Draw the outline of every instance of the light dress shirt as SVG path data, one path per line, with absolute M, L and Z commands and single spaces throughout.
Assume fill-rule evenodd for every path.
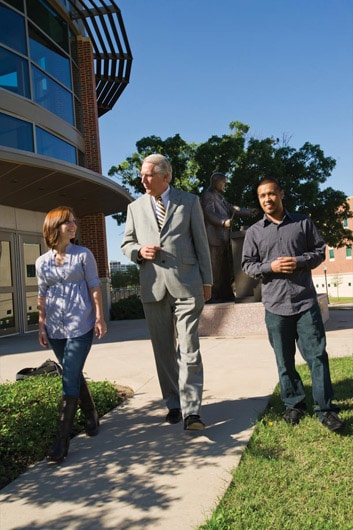
M 46 329 L 48 337 L 57 339 L 70 338 L 75 338 L 85 334 L 94 327 L 95 319 L 95 310 L 89 289 L 100 286 L 96 262 L 92 252 L 87 248 L 70 243 L 66 248 L 65 263 L 61 266 L 55 266 L 55 252 L 51 249 L 36 260 L 36 273 L 38 284 L 38 296 L 46 298 Z
M 262 280 L 262 302 L 267 310 L 278 315 L 291 315 L 300 313 L 307 310 L 314 305 L 317 299 L 317 294 L 312 279 L 311 270 L 315 268 L 325 260 L 325 253 L 326 245 L 321 235 L 311 219 L 301 214 L 285 212 L 284 218 L 277 224 L 268 219 L 266 215 L 259 221 L 247 229 L 243 246 L 242 263 L 242 268 L 244 272 L 253 278 Z M 282 256 L 296 257 L 297 267 L 291 274 L 277 273 L 272 272 L 271 262 Z
M 169 201 L 170 188 L 168 185 L 168 188 L 159 196 L 163 199 L 162 200 L 165 210 L 167 210 L 168 203 Z M 150 196 L 151 198 L 153 208 L 155 213 L 156 213 L 156 198 L 152 196 Z

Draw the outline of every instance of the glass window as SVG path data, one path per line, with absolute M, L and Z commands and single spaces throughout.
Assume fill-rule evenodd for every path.
M 44 0 L 27 0 L 27 7 L 28 17 L 52 39 L 56 43 L 68 53 L 69 50 L 68 25 Z
M 334 259 L 334 249 L 329 249 L 329 259 L 332 260 Z
M 7 115 L 0 112 L 0 145 L 32 152 L 34 151 L 33 132 L 32 124 Z
M 25 33 L 25 26 L 24 17 L 8 8 L 0 5 L 0 42 L 9 47 L 27 56 L 27 51 Z
M 15 331 L 14 329 L 15 325 L 14 313 L 13 294 L 9 292 L 10 293 L 0 293 L 0 335 L 8 333 Z
M 27 326 L 27 330 L 31 330 L 37 328 L 39 314 L 37 308 L 37 293 L 33 292 L 29 292 L 27 293 L 26 294 L 26 312 Z
M 69 88 L 71 88 L 70 60 L 58 50 L 50 41 L 46 39 L 37 31 L 33 27 L 29 27 L 30 49 L 30 56 L 33 61 L 44 70 L 57 79 L 62 83 Z
M 23 242 L 23 252 L 25 272 L 24 279 L 25 277 L 26 295 L 26 312 L 27 328 L 28 330 L 35 329 L 36 325 L 38 322 L 37 297 L 37 283 L 35 271 L 35 264 L 36 260 L 40 255 L 40 243 Z
M 69 32 L 70 51 L 71 59 L 77 64 L 78 62 L 78 48 L 76 36 L 70 31 Z
M 72 66 L 73 86 L 73 90 L 77 97 L 81 96 L 80 95 L 80 84 L 79 71 L 76 65 L 73 62 Z
M 343 222 L 343 226 L 344 228 L 348 228 L 348 220 L 346 217 Z
M 32 66 L 32 70 L 34 93 L 34 99 L 37 103 L 66 121 L 72 125 L 74 124 L 72 94 L 58 84 L 42 72 L 36 67 Z
M 51 157 L 66 161 L 71 163 L 76 164 L 76 151 L 75 147 L 42 129 L 40 127 L 36 127 L 37 151 L 40 154 Z
M 14 310 L 13 295 L 12 291 L 13 283 L 11 269 L 11 253 L 10 242 L 5 240 L 0 240 L 0 287 L 2 288 L 0 294 L 0 335 L 15 331 L 14 330 L 15 323 L 14 318 Z
M 346 246 L 346 258 L 352 258 L 352 248 L 348 246 Z
M 5 287 L 12 286 L 11 262 L 10 249 L 10 241 L 0 241 L 0 286 Z
M 6 0 L 6 3 L 17 9 L 22 12 L 24 11 L 23 0 Z
M 35 263 L 36 259 L 40 256 L 40 245 L 36 243 L 24 243 L 23 246 L 24 261 L 25 271 L 25 286 L 36 286 L 37 284 L 36 276 L 35 271 Z
M 28 62 L 17 55 L 6 50 L 0 47 L 0 87 L 25 97 L 30 98 L 29 78 L 28 67 Z
M 86 167 L 86 158 L 84 153 L 78 149 L 78 164 L 79 166 Z

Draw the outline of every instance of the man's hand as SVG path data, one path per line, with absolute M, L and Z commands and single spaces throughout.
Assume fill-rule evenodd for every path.
M 273 272 L 278 273 L 291 274 L 295 270 L 297 265 L 297 261 L 295 257 L 280 257 L 275 260 L 271 262 L 271 268 Z
M 141 257 L 146 260 L 154 260 L 158 251 L 161 250 L 161 247 L 153 245 L 147 245 L 142 247 L 141 247 L 139 251 L 139 257 Z
M 204 299 L 205 303 L 206 302 L 209 300 L 210 300 L 212 292 L 212 286 L 210 285 L 203 285 Z

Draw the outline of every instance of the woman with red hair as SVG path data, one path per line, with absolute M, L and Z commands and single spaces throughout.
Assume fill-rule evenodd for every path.
M 59 463 L 67 456 L 73 421 L 79 403 L 85 417 L 86 435 L 93 436 L 98 433 L 99 425 L 98 415 L 91 395 L 82 372 L 84 364 L 91 347 L 94 333 L 99 339 L 103 337 L 107 330 L 103 315 L 101 290 L 95 258 L 89 249 L 74 244 L 77 228 L 77 222 L 73 211 L 70 207 L 60 206 L 48 212 L 44 220 L 43 234 L 49 250 L 36 260 L 36 272 L 38 284 L 39 342 L 44 349 L 50 345 L 63 369 L 62 380 L 62 399 L 59 426 L 55 442 L 52 450 L 47 457 L 48 463 Z

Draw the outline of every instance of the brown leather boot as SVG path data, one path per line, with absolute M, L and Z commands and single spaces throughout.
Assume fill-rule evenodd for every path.
M 99 417 L 90 391 L 86 382 L 81 383 L 80 391 L 79 404 L 85 418 L 85 431 L 88 436 L 94 436 L 98 434 L 99 428 Z
M 62 396 L 62 403 L 60 415 L 59 426 L 53 448 L 47 457 L 47 462 L 51 464 L 59 464 L 67 456 L 68 452 L 72 427 L 78 403 L 78 398 L 71 396 Z

